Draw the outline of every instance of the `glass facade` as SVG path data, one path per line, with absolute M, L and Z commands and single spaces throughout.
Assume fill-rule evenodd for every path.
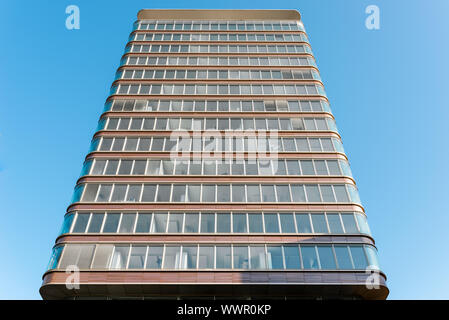
M 217 274 L 207 280 L 219 294 L 226 280 L 230 285 L 241 284 L 239 280 L 246 273 L 268 278 L 289 273 L 290 280 L 278 280 L 300 287 L 310 282 L 327 287 L 349 285 L 355 288 L 346 297 L 369 297 L 358 286 L 363 286 L 367 268 L 380 271 L 376 248 L 333 114 L 303 25 L 297 12 L 280 13 L 283 19 L 271 19 L 269 13 L 242 12 L 248 19 L 213 10 L 196 19 L 180 15 L 179 19 L 168 18 L 170 10 L 162 11 L 143 10 L 134 24 L 78 180 L 44 278 L 47 286 L 70 266 L 76 265 L 84 275 L 94 272 L 97 282 L 109 284 L 110 278 L 118 279 L 124 288 L 134 280 L 126 275 L 137 270 L 150 278 L 137 277 L 142 288 L 164 288 L 164 276 L 151 277 L 152 271 L 173 274 L 182 292 L 186 274 L 199 278 L 208 272 Z M 115 296 L 100 289 L 83 291 L 82 286 L 79 296 Z M 305 293 L 317 299 L 319 293 Z M 262 284 L 270 285 L 270 280 L 260 280 Z M 246 284 L 252 284 L 250 274 Z

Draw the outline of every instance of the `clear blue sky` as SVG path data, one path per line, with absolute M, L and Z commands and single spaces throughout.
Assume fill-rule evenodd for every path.
M 379 251 L 382 268 L 387 273 L 391 299 L 449 299 L 447 267 L 449 260 L 449 227 L 447 158 L 448 78 L 449 1 L 316 0 L 238 1 L 107 1 L 8 1 L 0 2 L 1 77 L 0 82 L 0 249 L 1 299 L 39 299 L 38 289 L 56 237 L 125 45 L 138 10 L 144 8 L 246 8 L 297 9 L 301 12 L 360 192 Z M 68 31 L 65 27 L 65 7 L 71 4 L 79 5 L 81 13 L 81 30 Z M 380 7 L 381 30 L 371 31 L 365 28 L 365 7 L 371 3 Z

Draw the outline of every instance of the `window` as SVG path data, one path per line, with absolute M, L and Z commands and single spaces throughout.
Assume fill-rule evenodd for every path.
M 111 264 L 111 269 L 124 269 L 126 268 L 129 251 L 129 246 L 125 245 L 117 245 L 114 247 L 114 251 Z
M 198 248 L 195 244 L 191 246 L 183 246 L 182 249 L 181 265 L 180 268 L 183 269 L 196 269 L 197 265 L 197 254 Z
M 114 213 L 108 213 L 106 217 L 106 220 L 103 229 L 103 233 L 116 233 L 117 231 L 118 226 L 120 218 L 120 214 Z
M 167 214 L 165 213 L 155 213 L 154 216 L 153 225 L 152 223 L 150 232 L 155 233 L 164 233 L 166 232 L 167 222 Z
M 280 216 L 280 220 L 282 233 L 296 233 L 295 226 L 293 215 L 292 213 L 282 213 L 278 216 Z
M 201 216 L 201 233 L 211 233 L 215 232 L 215 214 L 211 213 L 202 213 Z
M 217 215 L 217 233 L 230 233 L 231 231 L 231 226 L 230 219 L 231 215 L 226 213 L 220 213 L 218 214 Z
M 265 251 L 265 247 L 263 246 L 250 246 L 250 257 L 251 269 L 265 269 L 267 268 Z
M 277 214 L 273 213 L 265 213 L 264 216 L 265 232 L 268 233 L 279 233 L 279 227 L 278 218 Z
M 199 214 L 197 213 L 186 213 L 185 215 L 185 219 L 184 232 L 187 233 L 198 233 L 199 227 Z
M 164 264 L 163 268 L 166 269 L 179 269 L 180 263 L 180 251 L 181 247 L 179 246 L 166 246 L 165 251 Z
M 128 269 L 143 269 L 145 264 L 145 260 L 147 247 L 145 246 L 137 246 L 133 245 L 131 251 L 129 262 Z
M 280 246 L 270 246 L 270 244 L 267 248 L 268 268 L 271 269 L 284 269 L 284 266 L 282 252 L 282 247 Z
M 236 233 L 246 233 L 247 231 L 246 214 L 233 213 L 233 232 Z
M 334 254 L 331 246 L 319 246 L 317 247 L 318 251 L 320 260 L 321 269 L 329 270 L 336 269 L 335 259 L 334 258 Z
M 230 269 L 231 267 L 231 247 L 229 246 L 217 246 L 216 249 L 216 268 L 219 269 Z
M 150 230 L 152 215 L 151 213 L 146 214 L 144 213 L 139 213 L 137 223 L 135 232 L 138 233 L 148 233 Z
M 120 225 L 119 233 L 133 233 L 135 220 L 136 218 L 136 214 L 134 213 L 130 214 L 128 213 L 122 215 L 122 219 Z
M 300 269 L 301 267 L 300 259 L 299 254 L 299 250 L 297 246 L 291 245 L 286 245 L 285 247 L 284 245 L 284 250 L 286 269 Z
M 233 246 L 234 269 L 248 269 L 249 267 L 248 251 L 248 247 L 246 246 Z
M 249 232 L 252 233 L 263 233 L 263 229 L 262 214 L 248 214 L 249 226 Z
M 339 270 L 340 269 L 347 270 L 353 269 L 353 267 L 349 253 L 348 248 L 346 245 L 335 245 L 334 247 L 337 261 Z
M 114 189 L 112 195 L 111 202 L 123 202 L 125 198 L 126 188 L 127 190 L 127 185 L 120 185 L 118 184 L 114 186 Z M 109 197 L 109 193 L 103 190 L 105 185 L 101 185 L 100 193 L 99 195 L 99 199 L 96 201 L 106 202 L 108 197 Z M 104 201 L 100 200 L 100 195 L 102 195 L 103 193 L 104 192 Z
M 90 233 L 99 233 L 101 230 L 102 225 L 103 221 L 104 215 L 103 213 L 94 213 L 96 214 L 92 214 L 92 215 L 88 230 L 87 232 Z
M 161 269 L 162 265 L 163 250 L 163 246 L 149 246 L 147 256 L 146 268 L 149 269 Z
M 214 247 L 212 246 L 203 246 L 199 245 L 199 250 L 198 267 L 201 269 L 213 269 L 214 267 Z
M 301 246 L 301 253 L 303 264 L 303 268 L 307 270 L 308 269 L 317 269 L 319 268 L 317 255 L 316 254 L 315 246 Z
M 170 213 L 169 217 L 168 230 L 169 233 L 179 233 L 182 231 L 183 221 L 183 214 L 181 213 Z

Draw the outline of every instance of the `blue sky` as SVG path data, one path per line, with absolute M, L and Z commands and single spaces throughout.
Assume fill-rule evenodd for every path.
M 195 8 L 296 9 L 301 12 L 326 89 L 379 251 L 381 265 L 388 277 L 391 299 L 449 299 L 446 265 L 449 261 L 448 204 L 444 199 L 448 198 L 447 141 L 447 109 L 449 39 L 449 1 L 318 0 L 302 1 L 226 1 L 216 7 L 219 2 L 158 0 L 146 1 L 9 1 L 0 2 L 0 58 L 2 62 L 0 84 L 0 247 L 1 299 L 40 299 L 38 289 L 64 214 L 129 34 L 138 10 L 144 8 Z M 80 7 L 81 29 L 69 31 L 65 27 L 65 7 L 72 4 Z M 365 8 L 372 3 L 380 8 L 380 30 L 365 29 Z

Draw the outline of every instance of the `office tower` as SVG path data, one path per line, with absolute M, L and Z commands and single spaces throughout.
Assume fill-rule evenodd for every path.
M 388 294 L 385 275 L 379 270 L 376 249 L 347 159 L 299 12 L 292 10 L 141 10 L 135 23 L 98 125 L 51 257 L 40 292 L 44 299 L 67 298 L 146 298 L 195 298 L 360 299 L 384 299 Z M 74 265 L 79 269 L 80 289 L 72 289 L 65 284 Z

